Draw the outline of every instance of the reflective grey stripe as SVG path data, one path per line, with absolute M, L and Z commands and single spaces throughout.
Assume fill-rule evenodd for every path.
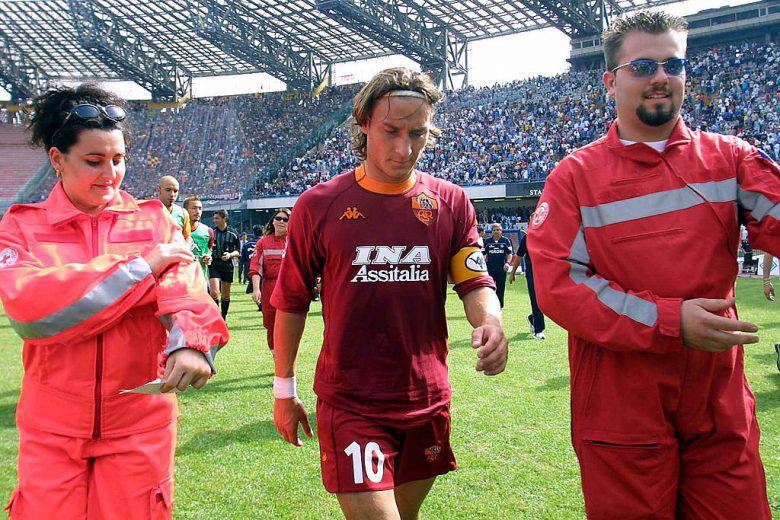
M 149 265 L 143 258 L 137 258 L 121 266 L 88 293 L 75 302 L 47 316 L 33 322 L 21 322 L 9 318 L 10 323 L 19 336 L 25 339 L 35 339 L 51 337 L 65 331 L 86 321 L 112 305 L 137 284 L 152 273 Z
M 569 258 L 565 259 L 570 263 L 570 277 L 577 285 L 584 285 L 594 291 L 599 301 L 619 315 L 623 315 L 637 322 L 650 327 L 654 326 L 657 321 L 658 313 L 657 307 L 654 303 L 612 288 L 607 280 L 596 276 L 589 276 L 587 272 L 590 260 L 584 236 L 584 230 L 581 226 L 576 236 L 570 252 Z
M 187 347 L 184 333 L 175 321 L 170 315 L 164 315 L 159 318 L 169 329 L 168 345 L 164 351 L 165 356 L 169 356 L 179 350 Z M 216 374 L 214 360 L 216 352 L 222 347 L 218 345 L 211 348 L 209 352 L 205 353 L 197 349 L 193 349 L 203 354 L 211 369 L 212 374 Z
M 769 216 L 776 219 L 780 219 L 780 203 L 773 203 L 764 195 L 760 193 L 748 191 L 741 188 L 738 191 L 738 202 L 743 208 L 751 212 L 753 217 L 760 223 L 764 217 Z
M 580 211 L 584 227 L 599 227 L 663 214 L 690 208 L 705 203 L 699 195 L 703 196 L 710 202 L 731 202 L 737 199 L 737 185 L 736 178 L 704 183 L 693 183 L 688 187 L 664 191 L 595 206 L 581 206 Z
M 264 273 L 264 260 L 266 254 L 275 254 L 284 255 L 285 249 L 266 249 L 268 250 L 263 250 L 260 256 L 259 263 L 260 267 L 259 268 L 259 272 L 258 274 L 262 277 Z
M 169 355 L 177 350 L 187 347 L 184 334 L 180 327 L 175 322 L 175 320 L 169 319 L 169 322 L 172 324 L 168 332 L 168 344 L 164 352 L 165 355 Z

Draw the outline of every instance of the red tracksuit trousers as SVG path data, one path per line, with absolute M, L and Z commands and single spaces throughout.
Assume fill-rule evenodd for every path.
M 86 439 L 62 436 L 19 426 L 20 440 L 18 468 L 19 485 L 15 491 L 7 508 L 12 520 L 37 520 L 53 518 L 60 520 L 126 520 L 171 519 L 173 504 L 173 467 L 177 426 L 174 420 L 169 426 L 146 432 L 117 438 Z
M 743 347 L 735 347 L 719 355 L 687 348 L 681 355 L 621 353 L 599 347 L 578 345 L 571 349 L 572 367 L 577 367 L 572 374 L 572 422 L 573 444 L 579 460 L 588 519 L 603 520 L 672 519 L 771 520 L 767 497 L 765 477 L 759 453 L 759 430 L 755 414 L 755 400 L 744 376 Z M 622 431 L 642 432 L 634 434 L 614 433 Z M 634 428 L 626 428 L 626 422 L 634 423 Z

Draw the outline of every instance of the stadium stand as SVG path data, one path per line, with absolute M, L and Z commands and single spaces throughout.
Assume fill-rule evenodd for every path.
M 137 136 L 124 188 L 139 197 L 152 197 L 157 177 L 168 174 L 179 178 L 185 194 L 194 193 L 215 201 L 239 199 L 249 187 L 254 198 L 297 194 L 359 163 L 350 151 L 348 116 L 357 85 L 327 89 L 320 98 L 305 104 L 282 93 L 196 100 L 179 111 L 151 111 L 138 104 L 132 113 Z M 420 168 L 464 186 L 543 180 L 562 157 L 604 133 L 615 112 L 606 98 L 598 71 L 574 71 L 552 77 L 541 77 L 478 89 L 471 87 L 450 93 L 436 117 L 443 134 L 434 150 L 426 152 Z M 780 48 L 775 43 L 743 43 L 709 49 L 692 55 L 684 116 L 695 127 L 715 132 L 738 135 L 780 158 L 780 127 L 778 81 L 780 74 Z M 39 189 L 38 198 L 45 196 L 53 183 L 53 179 Z
M 36 173 L 40 166 L 46 159 L 46 155 L 42 150 L 32 148 L 27 145 L 28 136 L 23 127 L 14 125 L 0 124 L 0 205 L 4 206 L 14 202 L 16 196 L 20 189 L 24 187 Z
M 601 71 L 568 72 L 554 77 L 542 77 L 479 89 L 470 88 L 452 93 L 439 111 L 437 122 L 443 133 L 435 150 L 427 152 L 420 164 L 421 169 L 462 185 L 498 184 L 544 179 L 562 157 L 603 134 L 614 117 L 613 105 L 607 102 L 601 82 Z M 704 130 L 740 136 L 780 158 L 780 131 L 778 81 L 780 74 L 780 48 L 775 44 L 744 43 L 706 50 L 692 56 L 684 115 L 688 123 Z M 357 159 L 349 153 L 349 127 L 347 123 L 337 129 L 318 147 L 292 161 L 272 183 L 265 182 L 255 192 L 256 196 L 296 194 L 357 164 Z

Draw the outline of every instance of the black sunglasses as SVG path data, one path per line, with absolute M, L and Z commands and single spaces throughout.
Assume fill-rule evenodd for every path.
M 670 76 L 679 76 L 685 73 L 687 61 L 685 58 L 671 58 L 663 62 L 659 62 L 649 59 L 640 59 L 619 65 L 610 71 L 614 73 L 621 68 L 629 66 L 634 77 L 651 77 L 655 75 L 659 66 L 663 67 L 666 74 Z
M 288 222 L 289 220 L 289 218 L 276 216 L 274 217 L 274 221 L 279 221 Z
M 89 103 L 82 103 L 74 106 L 69 110 L 67 115 L 63 122 L 58 129 L 52 136 L 52 143 L 54 143 L 58 134 L 74 117 L 80 120 L 86 121 L 98 119 L 102 117 L 116 123 L 125 120 L 127 116 L 126 111 L 121 106 L 113 105 L 101 106 Z

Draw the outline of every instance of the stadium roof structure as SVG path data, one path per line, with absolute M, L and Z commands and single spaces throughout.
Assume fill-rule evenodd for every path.
M 175 100 L 186 96 L 193 77 L 266 72 L 284 81 L 291 90 L 312 90 L 327 79 L 333 64 L 403 53 L 433 73 L 441 85 L 451 88 L 467 80 L 467 44 L 471 41 L 554 26 L 573 38 L 599 33 L 612 17 L 627 11 L 681 1 L 671 0 L 156 0 L 0 0 L 0 79 L 15 99 L 25 99 L 51 79 L 129 79 L 150 90 L 154 99 Z

